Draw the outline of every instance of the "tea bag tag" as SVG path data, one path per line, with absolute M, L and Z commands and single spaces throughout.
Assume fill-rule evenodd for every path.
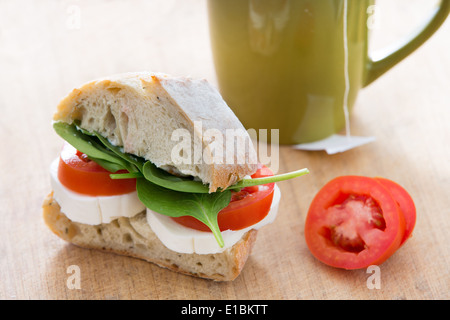
M 301 150 L 312 151 L 316 151 L 325 150 L 329 154 L 334 154 L 347 151 L 354 148 L 358 147 L 371 142 L 375 141 L 375 137 L 365 137 L 346 135 L 342 135 L 334 134 L 324 139 L 309 143 L 298 144 L 293 146 L 296 149 Z

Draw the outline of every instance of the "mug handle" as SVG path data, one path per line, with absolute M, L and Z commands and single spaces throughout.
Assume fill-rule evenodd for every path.
M 367 67 L 367 73 L 363 87 L 366 87 L 405 58 L 412 53 L 418 48 L 436 32 L 446 19 L 449 14 L 450 8 L 450 0 L 441 0 L 439 5 L 429 19 L 423 28 L 419 29 L 419 31 L 403 39 L 400 43 L 393 47 L 385 49 L 384 53 L 380 58 L 374 59 L 369 56 Z

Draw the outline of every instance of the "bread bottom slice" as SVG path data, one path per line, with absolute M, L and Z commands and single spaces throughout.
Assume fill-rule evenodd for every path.
M 166 248 L 147 223 L 146 212 L 144 211 L 131 218 L 122 217 L 107 224 L 89 225 L 72 221 L 61 212 L 59 204 L 53 197 L 53 191 L 45 199 L 43 205 L 43 217 L 46 224 L 56 235 L 65 240 L 80 247 L 99 250 L 132 257 L 142 259 L 173 271 L 197 277 L 218 281 L 232 281 L 239 275 L 247 260 L 256 239 L 257 230 L 250 230 L 233 246 L 220 253 L 210 254 L 193 254 L 179 253 Z

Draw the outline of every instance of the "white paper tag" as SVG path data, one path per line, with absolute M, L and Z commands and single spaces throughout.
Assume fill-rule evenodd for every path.
M 362 145 L 375 141 L 375 137 L 364 137 L 334 134 L 325 139 L 309 143 L 298 144 L 293 146 L 293 148 L 301 150 L 312 151 L 316 151 L 325 150 L 329 154 L 334 154 L 347 151 Z

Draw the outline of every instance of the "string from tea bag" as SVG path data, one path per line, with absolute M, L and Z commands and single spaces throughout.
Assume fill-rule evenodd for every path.
M 314 142 L 299 144 L 294 146 L 296 149 L 313 151 L 324 150 L 329 154 L 333 154 L 346 151 L 362 145 L 366 144 L 375 140 L 375 137 L 369 137 L 351 136 L 350 129 L 350 125 L 348 105 L 348 100 L 350 88 L 349 71 L 349 61 L 348 38 L 347 32 L 348 30 L 348 0 L 344 0 L 343 21 L 344 57 L 344 66 L 345 88 L 343 102 L 343 108 L 345 119 L 345 125 L 346 135 L 334 134 L 324 139 Z
M 345 88 L 343 102 L 343 108 L 345 120 L 345 125 L 346 135 L 349 139 L 351 135 L 350 132 L 350 125 L 348 105 L 348 98 L 350 89 L 349 72 L 349 62 L 348 37 L 347 33 L 348 29 L 348 0 L 344 0 L 343 25 L 343 29 L 344 51 L 344 66 Z

